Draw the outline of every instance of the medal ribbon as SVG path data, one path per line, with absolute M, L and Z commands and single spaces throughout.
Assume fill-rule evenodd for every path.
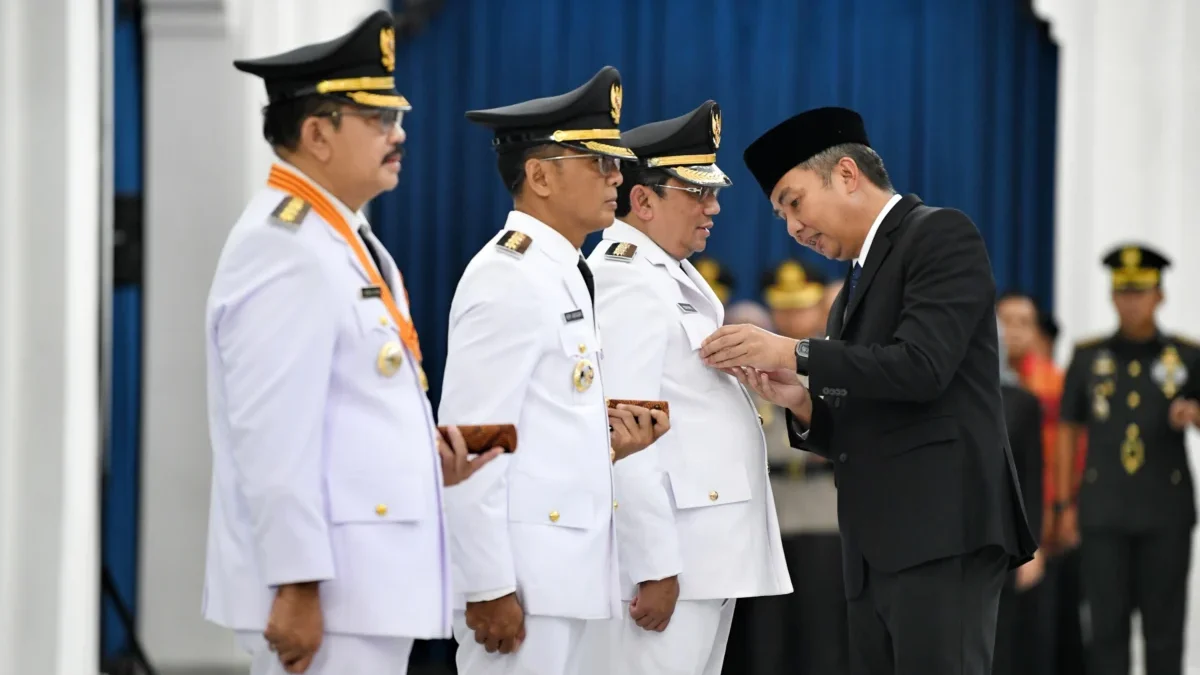
M 420 365 L 422 358 L 417 332 L 412 321 L 400 312 L 388 287 L 366 251 L 362 242 L 350 227 L 341 213 L 323 193 L 302 177 L 277 164 L 272 166 L 268 182 L 268 186 L 308 202 L 316 213 L 330 225 L 352 249 L 359 263 L 367 273 L 371 284 L 379 288 L 382 300 L 389 314 L 398 327 L 402 341 L 416 360 L 422 385 L 426 386 L 424 373 Z M 401 285 L 407 303 L 408 295 L 401 275 Z

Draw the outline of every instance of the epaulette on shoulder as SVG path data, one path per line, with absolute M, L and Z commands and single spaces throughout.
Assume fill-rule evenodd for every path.
M 271 213 L 272 222 L 286 226 L 293 229 L 298 228 L 311 210 L 311 204 L 298 197 L 287 195 Z
M 1085 350 L 1098 346 L 1108 339 L 1109 335 L 1102 335 L 1098 336 L 1093 336 L 1080 340 L 1075 343 L 1075 350 Z
M 497 249 L 518 259 L 521 259 L 532 243 L 532 238 L 524 233 L 513 230 L 506 230 L 497 241 L 495 245 Z
M 1200 343 L 1198 343 L 1194 340 L 1188 337 L 1177 334 L 1172 336 L 1175 341 L 1183 345 L 1193 349 L 1200 350 Z
M 621 242 L 615 242 L 609 246 L 605 254 L 605 259 L 628 263 L 632 260 L 637 250 L 636 244 Z

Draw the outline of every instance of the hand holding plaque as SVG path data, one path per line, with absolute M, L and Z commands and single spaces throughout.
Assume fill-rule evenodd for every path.
M 485 425 L 439 426 L 437 442 L 442 464 L 444 486 L 449 487 L 462 482 L 502 453 L 515 451 L 517 439 L 516 430 L 512 424 L 506 425 Z
M 650 407 L 645 407 L 621 400 L 622 399 L 609 400 L 608 414 L 610 427 L 611 460 L 615 462 L 642 450 L 665 434 L 670 428 L 666 401 L 637 401 Z

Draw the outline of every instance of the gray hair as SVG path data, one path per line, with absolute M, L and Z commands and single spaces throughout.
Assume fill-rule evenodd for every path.
M 814 172 L 821 177 L 825 186 L 830 186 L 833 169 L 842 158 L 846 157 L 852 160 L 870 183 L 881 189 L 888 191 L 894 190 L 882 159 L 873 149 L 866 145 L 855 143 L 847 143 L 834 146 L 815 155 L 799 165 L 800 169 Z

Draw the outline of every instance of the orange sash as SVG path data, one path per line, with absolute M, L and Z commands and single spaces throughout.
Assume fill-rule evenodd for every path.
M 308 202 L 316 213 L 330 225 L 352 249 L 359 263 L 367 272 L 370 283 L 379 288 L 382 300 L 390 316 L 399 328 L 401 339 L 415 359 L 422 387 L 428 389 L 427 379 L 421 366 L 422 356 L 417 333 L 412 321 L 400 312 L 387 285 L 365 249 L 361 240 L 350 227 L 341 213 L 320 190 L 313 186 L 309 181 L 276 163 L 272 167 L 268 181 L 268 186 Z M 407 302 L 408 296 L 401 276 L 401 284 Z

